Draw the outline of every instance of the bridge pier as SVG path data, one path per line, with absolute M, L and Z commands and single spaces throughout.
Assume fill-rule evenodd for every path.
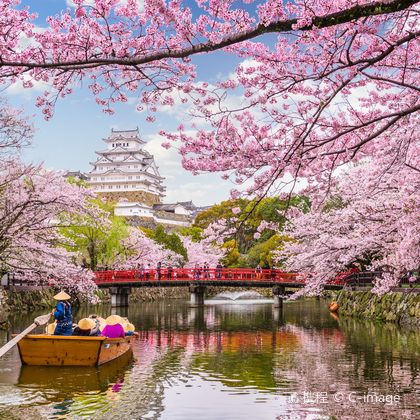
M 283 307 L 283 300 L 285 292 L 285 287 L 283 286 L 276 286 L 272 288 L 272 291 L 274 299 L 274 308 L 279 308 L 281 311 Z
M 189 286 L 190 296 L 190 305 L 191 307 L 195 307 L 204 305 L 204 295 L 206 288 L 205 286 L 199 285 L 191 285 Z
M 111 307 L 128 307 L 129 301 L 129 296 L 131 292 L 131 288 L 129 287 L 110 287 L 109 292 L 110 290 L 111 298 Z

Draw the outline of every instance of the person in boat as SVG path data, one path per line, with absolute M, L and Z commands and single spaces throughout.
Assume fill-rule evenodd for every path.
M 125 332 L 123 326 L 123 321 L 121 317 L 117 315 L 112 315 L 106 318 L 106 325 L 103 330 L 102 329 L 101 335 L 106 337 L 109 338 L 116 338 L 125 337 Z
M 102 331 L 106 324 L 105 319 L 95 314 L 91 314 L 87 317 L 91 319 L 95 322 L 94 332 L 95 334 L 93 335 L 100 335 L 101 331 Z M 97 334 L 95 333 L 98 332 Z
M 135 327 L 132 323 L 128 322 L 124 325 L 125 336 L 128 336 L 135 335 Z
M 54 299 L 58 301 L 55 308 L 52 313 L 57 323 L 54 331 L 54 335 L 72 336 L 72 307 L 69 301 L 71 297 L 66 293 L 66 292 L 62 291 L 54 296 Z
M 91 318 L 82 318 L 78 323 L 76 327 L 73 331 L 73 336 L 99 336 L 100 334 L 99 325 L 99 321 L 95 323 L 95 320 Z

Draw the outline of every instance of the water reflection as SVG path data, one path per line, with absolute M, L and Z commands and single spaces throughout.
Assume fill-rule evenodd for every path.
M 76 390 L 78 393 L 103 392 L 107 390 L 110 383 L 120 384 L 125 372 L 129 370 L 132 359 L 132 355 L 125 355 L 116 360 L 99 367 L 63 367 L 41 366 L 21 366 L 17 384 L 23 391 L 35 390 L 47 401 L 60 401 Z M 113 391 L 118 388 L 112 388 Z
M 188 302 L 171 301 L 133 305 L 126 314 L 140 330 L 140 336 L 134 345 L 134 360 L 122 360 L 97 368 L 67 368 L 21 367 L 16 350 L 0 363 L 0 412 L 18 415 L 22 418 L 29 418 L 27 410 L 36 411 L 36 418 L 148 418 L 179 419 L 192 418 L 319 419 L 334 416 L 341 418 L 415 418 L 416 392 L 419 388 L 419 361 L 420 335 L 418 331 L 402 330 L 393 324 L 377 324 L 346 318 L 334 318 L 327 311 L 323 302 L 311 301 L 286 304 L 282 313 L 268 304 L 207 305 L 201 308 L 190 308 Z M 365 403 L 361 399 L 370 392 L 401 396 L 401 403 L 392 405 Z M 109 314 L 109 307 L 82 308 L 76 316 L 81 317 L 93 312 L 103 315 Z M 29 323 L 24 319 L 15 321 L 15 331 Z M 358 404 L 349 400 L 345 395 L 350 395 Z

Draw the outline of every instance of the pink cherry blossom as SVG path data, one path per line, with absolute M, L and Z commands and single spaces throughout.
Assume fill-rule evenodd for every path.
M 184 167 L 194 173 L 217 172 L 247 186 L 231 191 L 235 197 L 242 193 L 260 196 L 290 186 L 284 177 L 305 178 L 320 185 L 328 183 L 335 169 L 349 162 L 362 160 L 368 155 L 380 159 L 392 155 L 395 162 L 412 166 L 409 157 L 416 154 L 418 145 L 416 136 L 412 136 L 418 126 L 419 104 L 417 84 L 419 61 L 417 0 L 298 0 L 291 2 L 268 0 L 248 3 L 246 9 L 241 3 L 223 0 L 197 1 L 192 8 L 185 2 L 146 1 L 141 9 L 135 1 L 96 0 L 88 3 L 77 0 L 75 6 L 46 19 L 46 26 L 41 29 L 34 26 L 35 2 L 32 9 L 22 7 L 17 0 L 0 0 L 0 84 L 22 83 L 29 89 L 39 80 L 52 87 L 36 101 L 47 119 L 52 117 L 56 101 L 72 93 L 75 87 L 85 80 L 103 111 L 112 115 L 115 102 L 126 102 L 128 97 L 138 96 L 137 108 L 147 110 L 147 121 L 154 122 L 160 105 L 171 106 L 177 96 L 183 104 L 189 101 L 191 114 L 207 123 L 205 129 L 197 129 L 194 122 L 181 124 L 177 133 L 163 133 L 169 142 L 175 141 L 183 158 Z M 233 55 L 241 61 L 235 70 L 213 84 L 198 80 L 191 56 L 217 50 Z M 275 32 L 276 38 L 265 36 Z
M 188 261 L 186 264 L 186 267 L 193 267 L 197 265 L 202 267 L 205 262 L 207 262 L 211 268 L 215 268 L 217 264 L 223 257 L 225 252 L 221 249 L 210 244 L 206 241 L 195 242 L 189 237 L 185 236 L 181 236 L 182 243 L 187 251 Z
M 338 180 L 335 187 L 330 191 L 329 202 L 314 200 L 311 212 L 299 216 L 291 221 L 285 233 L 295 240 L 285 244 L 278 256 L 288 270 L 306 273 L 308 285 L 305 291 L 320 291 L 324 283 L 334 278 L 339 272 L 346 271 L 351 264 L 359 265 L 371 261 L 365 269 L 374 271 L 379 270 L 383 272 L 382 276 L 378 276 L 373 290 L 380 294 L 387 292 L 404 276 L 418 269 L 420 258 L 420 221 L 418 217 L 418 211 L 420 204 L 420 177 L 409 168 L 385 172 L 380 162 L 371 161 L 362 165 L 356 166 Z

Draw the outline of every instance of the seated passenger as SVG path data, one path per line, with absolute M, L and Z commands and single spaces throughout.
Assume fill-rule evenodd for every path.
M 93 320 L 95 324 L 94 328 L 92 328 L 90 336 L 99 336 L 101 332 L 101 331 L 105 325 L 105 321 L 103 318 L 99 317 L 95 314 L 91 314 L 88 318 Z
M 110 315 L 106 320 L 106 325 L 102 331 L 101 335 L 106 337 L 109 338 L 120 338 L 120 337 L 124 338 L 125 334 L 124 329 L 122 325 L 123 321 L 121 317 L 117 315 Z
M 83 318 L 78 322 L 77 326 L 73 331 L 72 335 L 75 336 L 88 336 L 99 335 L 99 328 L 98 326 L 93 319 L 89 318 Z
M 125 334 L 126 336 L 130 336 L 135 334 L 135 326 L 131 323 L 129 322 L 124 325 Z
M 106 321 L 105 319 L 101 317 L 97 317 L 97 319 L 99 322 L 99 329 L 101 333 L 102 331 L 106 325 Z

